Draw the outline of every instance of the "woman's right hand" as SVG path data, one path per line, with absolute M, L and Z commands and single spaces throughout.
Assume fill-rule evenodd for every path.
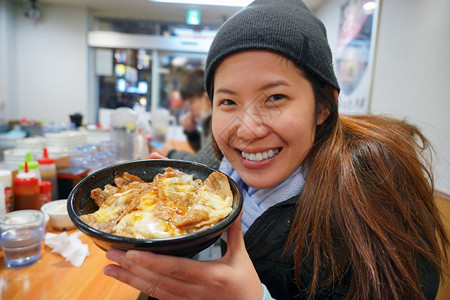
M 104 270 L 105 274 L 136 288 L 148 295 L 160 299 L 254 299 L 261 300 L 263 295 L 263 288 L 245 247 L 241 227 L 241 218 L 238 218 L 230 227 L 227 232 L 228 246 L 227 252 L 222 258 L 211 261 L 198 261 L 186 258 L 162 255 L 147 252 L 131 250 L 126 252 L 119 250 L 111 250 L 107 251 L 107 257 L 118 264 L 107 265 Z

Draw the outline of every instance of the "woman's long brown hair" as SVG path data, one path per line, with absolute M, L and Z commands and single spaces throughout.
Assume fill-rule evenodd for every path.
M 316 100 L 316 110 L 327 109 L 331 114 L 316 130 L 315 143 L 304 162 L 307 178 L 296 208 L 296 213 L 286 245 L 286 251 L 294 247 L 294 263 L 297 282 L 311 299 L 322 289 L 331 289 L 348 275 L 351 279 L 347 299 L 424 299 L 423 289 L 418 267 L 420 257 L 428 261 L 441 276 L 446 271 L 444 267 L 448 261 L 446 249 L 450 244 L 435 204 L 433 180 L 430 161 L 431 154 L 429 142 L 417 128 L 404 122 L 387 117 L 371 115 L 357 116 L 339 116 L 332 89 L 326 87 L 309 73 L 299 70 L 311 82 Z M 302 286 L 301 274 L 305 267 L 314 274 L 310 286 Z M 214 151 L 219 160 L 224 157 L 211 134 Z
M 445 247 L 449 243 L 434 200 L 431 168 L 425 155 L 429 146 L 428 142 L 418 129 L 401 121 L 381 116 L 338 116 L 334 107 L 328 129 L 316 136 L 316 143 L 305 161 L 308 171 L 307 180 L 297 205 L 295 217 L 288 240 L 288 245 L 294 245 L 295 270 L 300 283 L 302 268 L 309 265 L 313 272 L 312 285 L 303 288 L 311 298 L 321 289 L 328 288 L 342 280 L 345 273 L 350 272 L 350 288 L 347 299 L 422 299 L 424 295 L 417 263 L 421 255 L 442 275 L 444 262 L 448 261 L 446 251 L 441 249 L 438 238 Z

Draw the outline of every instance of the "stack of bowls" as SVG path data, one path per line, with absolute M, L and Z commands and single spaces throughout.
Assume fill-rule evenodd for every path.
M 46 133 L 45 135 L 46 143 L 47 147 L 55 147 L 70 148 L 86 144 L 86 133 L 79 131 L 65 131 L 57 133 Z
M 37 160 L 39 158 L 43 156 L 43 147 L 38 147 L 40 148 L 28 149 L 17 148 L 13 149 L 8 149 L 4 151 L 4 163 L 6 168 L 10 170 L 14 170 L 18 169 L 19 164 L 25 161 L 25 157 L 27 152 L 31 152 L 33 160 Z M 70 148 L 54 147 L 47 147 L 49 157 L 50 157 L 56 160 L 65 157 L 70 156 Z
M 26 153 L 30 151 L 27 149 L 8 149 L 4 151 L 4 164 L 6 168 L 10 170 L 14 170 L 18 169 L 20 163 L 24 162 Z M 35 157 L 32 158 L 35 160 Z
M 21 149 L 23 149 L 33 151 L 36 149 L 41 149 L 46 146 L 45 145 L 45 141 L 44 137 L 37 136 L 33 137 L 23 138 L 17 141 L 16 148 Z

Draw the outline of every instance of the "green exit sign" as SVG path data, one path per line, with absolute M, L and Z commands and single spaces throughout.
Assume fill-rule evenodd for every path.
M 201 14 L 200 10 L 194 9 L 188 9 L 186 15 L 186 24 L 193 25 L 199 25 L 201 21 Z

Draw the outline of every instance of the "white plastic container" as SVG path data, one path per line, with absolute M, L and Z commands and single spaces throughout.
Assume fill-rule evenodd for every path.
M 56 230 L 70 230 L 76 227 L 71 220 L 67 211 L 67 199 L 61 200 L 56 200 L 49 202 L 45 204 L 41 207 L 41 211 L 49 215 L 49 223 L 52 228 Z
M 122 107 L 118 108 L 111 113 L 111 124 L 112 128 L 111 137 L 114 142 L 116 146 L 118 159 L 120 161 L 130 160 L 134 158 L 134 145 L 136 133 L 136 124 L 137 116 L 136 112 L 129 108 Z
M 5 192 L 3 194 L 4 200 L 1 202 L 5 204 L 5 208 L 6 212 L 12 212 L 14 209 L 14 196 L 12 180 L 12 172 L 8 170 L 0 170 L 0 182 L 3 186 L 2 190 Z M 2 197 L 1 194 L 0 197 Z
M 5 193 L 1 191 L 4 191 L 4 186 L 2 182 L 0 182 L 0 215 L 2 215 L 6 213 Z

